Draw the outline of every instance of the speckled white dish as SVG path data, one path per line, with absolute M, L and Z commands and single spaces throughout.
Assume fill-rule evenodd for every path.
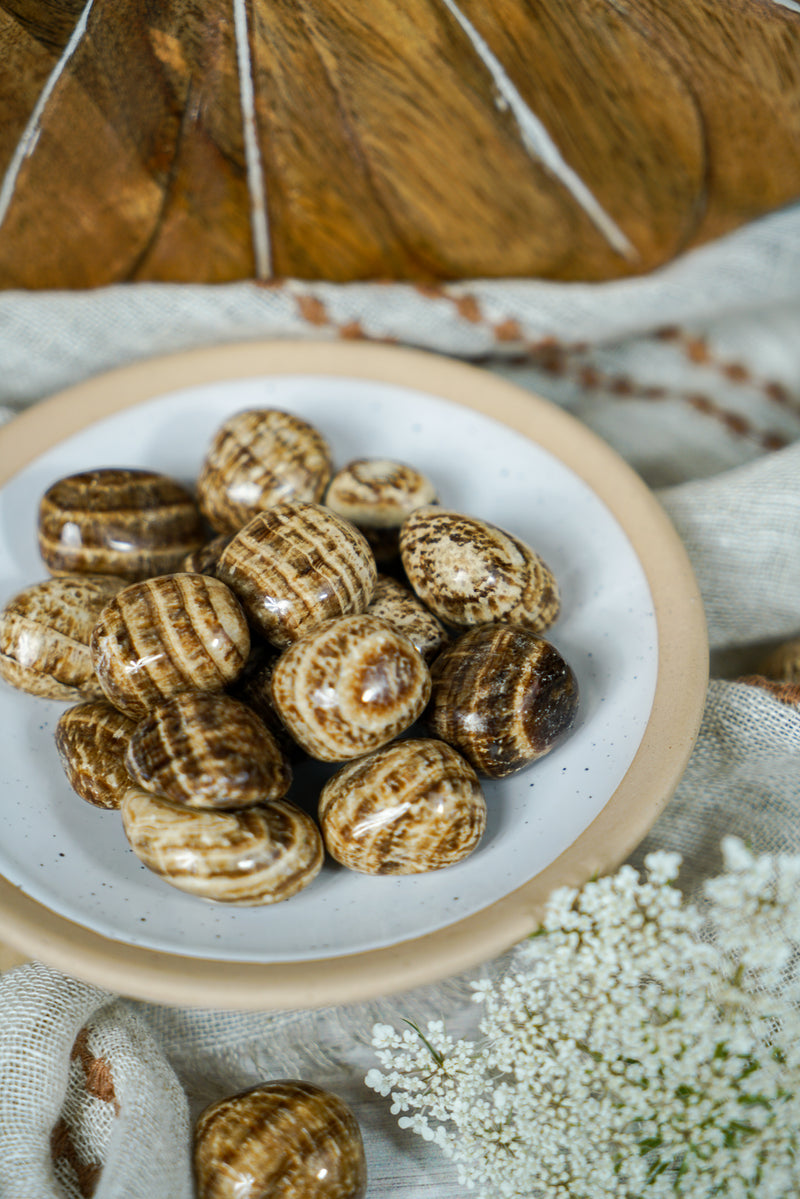
M 212 433 L 227 415 L 244 408 L 273 406 L 292 411 L 315 424 L 331 443 L 337 465 L 359 456 L 386 456 L 408 461 L 435 480 L 443 504 L 497 523 L 532 545 L 551 566 L 562 588 L 563 612 L 548 635 L 577 672 L 581 694 L 580 719 L 568 738 L 527 772 L 485 786 L 489 815 L 487 833 L 473 857 L 445 871 L 416 877 L 367 878 L 328 864 L 310 888 L 275 908 L 230 909 L 179 893 L 146 870 L 127 845 L 117 813 L 96 810 L 72 794 L 58 762 L 52 734 L 64 705 L 24 695 L 3 684 L 0 693 L 0 794 L 3 804 L 0 905 L 6 909 L 4 936 L 13 944 L 92 980 L 149 998 L 235 1007 L 322 1003 L 395 989 L 449 973 L 500 950 L 534 925 L 539 880 L 574 881 L 621 859 L 640 838 L 675 785 L 696 732 L 704 686 L 705 656 L 701 611 L 680 544 L 645 488 L 603 444 L 559 411 L 480 371 L 420 354 L 376 347 L 284 345 L 224 349 L 163 360 L 107 377 L 105 403 L 96 381 L 31 411 L 0 434 L 0 448 L 10 452 L 24 422 L 44 440 L 0 490 L 0 602 L 45 575 L 34 540 L 37 504 L 46 487 L 64 474 L 100 466 L 148 466 L 192 483 Z M 654 735 L 653 715 L 671 725 L 669 753 L 662 743 L 641 794 L 627 794 L 635 764 Z M 291 796 L 313 813 L 323 767 L 299 769 Z M 625 797 L 611 838 L 589 834 L 621 791 Z M 661 713 L 663 679 L 685 678 L 674 714 Z M 84 403 L 71 435 L 53 437 L 46 413 L 59 408 L 67 425 Z M 648 567 L 654 536 L 673 568 L 668 577 Z M 684 632 L 666 639 L 663 584 Z M 587 476 L 581 469 L 587 445 L 597 458 Z M 197 993 L 197 974 L 207 975 L 205 991 Z

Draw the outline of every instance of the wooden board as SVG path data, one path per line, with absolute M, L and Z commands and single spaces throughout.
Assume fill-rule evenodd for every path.
M 0 287 L 84 288 L 126 280 L 222 281 L 249 278 L 444 280 L 478 276 L 601 279 L 649 271 L 687 248 L 800 197 L 800 12 L 773 0 L 710 0 L 536 0 L 403 0 L 208 0 L 202 7 L 187 0 L 66 0 L 47 7 L 30 0 L 0 0 Z

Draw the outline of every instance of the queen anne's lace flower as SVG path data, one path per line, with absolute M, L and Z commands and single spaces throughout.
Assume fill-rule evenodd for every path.
M 370 1069 L 366 1085 L 391 1099 L 401 1125 L 436 1143 L 458 1166 L 461 1183 L 491 1199 L 646 1199 L 675 1195 L 695 1199 L 789 1199 L 800 1194 L 800 984 L 796 970 L 800 937 L 800 857 L 753 857 L 739 841 L 724 842 L 725 874 L 708 884 L 704 909 L 686 902 L 672 885 L 681 859 L 675 854 L 649 855 L 643 880 L 629 866 L 580 890 L 561 889 L 552 896 L 540 932 L 518 949 L 515 969 L 496 982 L 476 983 L 473 997 L 482 1007 L 479 1042 L 453 1041 L 440 1022 L 398 1031 L 387 1025 L 375 1026 L 373 1043 L 382 1069 Z

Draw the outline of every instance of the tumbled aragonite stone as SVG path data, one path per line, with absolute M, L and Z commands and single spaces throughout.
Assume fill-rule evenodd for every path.
M 178 889 L 199 897 L 237 906 L 259 906 L 282 902 L 310 884 L 323 866 L 324 850 L 321 835 L 314 820 L 291 802 L 281 800 L 236 811 L 193 810 L 132 786 L 122 799 L 121 810 L 124 831 L 136 856 L 161 879 Z
M 117 809 L 131 784 L 131 779 L 125 766 L 125 755 L 130 737 L 136 726 L 135 722 L 115 708 L 105 698 L 81 703 L 63 712 L 56 726 L 55 739 L 58 755 L 70 786 L 84 800 L 99 808 Z
M 62 478 L 48 488 L 39 504 L 38 539 L 41 556 L 52 574 L 86 572 L 119 575 L 130 582 L 178 570 L 185 556 L 205 541 L 200 511 L 192 494 L 178 481 L 151 470 L 113 467 L 90 470 Z
M 235 414 L 219 427 L 207 451 L 200 472 L 197 485 L 200 506 L 213 528 L 220 532 L 234 532 L 240 529 L 257 513 L 277 503 L 290 500 L 319 501 L 323 496 L 332 472 L 331 452 L 323 436 L 308 422 L 290 413 L 275 409 L 254 409 Z
M 125 585 L 124 580 L 110 576 L 78 574 L 47 579 L 23 590 L 10 599 L 0 613 L 0 675 L 13 686 L 37 696 L 74 702 L 83 698 L 102 697 L 103 691 L 96 677 L 90 646 L 92 630 L 102 610 Z
M 146 715 L 156 702 L 186 691 L 221 691 L 237 678 L 246 663 L 251 643 L 247 621 L 238 600 L 223 582 L 202 574 L 176 573 L 132 584 L 120 591 L 102 612 L 92 632 L 91 647 L 96 673 L 104 694 L 116 707 L 137 720 Z
M 432 693 L 424 720 L 431 732 L 456 748 L 480 775 L 502 778 L 526 767 L 551 750 L 571 728 L 577 715 L 579 698 L 577 681 L 573 671 L 553 644 L 519 626 L 499 623 L 481 626 L 464 633 L 443 650 L 431 667 Z
M 399 531 L 404 520 L 416 508 L 437 502 L 436 490 L 432 482 L 420 472 L 407 464 L 388 459 L 354 459 L 335 474 L 329 484 L 324 501 L 327 506 L 360 528 L 369 542 L 378 562 L 387 562 L 397 556 Z
M 476 773 L 460 754 L 444 742 L 428 739 L 400 740 L 341 768 L 324 786 L 319 799 L 319 821 L 326 848 L 334 859 L 349 869 L 370 874 L 412 874 L 442 869 L 463 860 L 477 847 L 486 826 L 486 805 Z
M 410 641 L 380 618 L 364 614 L 328 621 L 286 650 L 277 661 L 271 676 L 271 691 L 275 709 L 293 737 L 314 759 L 325 761 L 345 761 L 373 751 L 410 727 L 423 711 L 430 695 L 430 674 L 426 663 Z
M 351 524 L 318 504 L 286 501 L 256 516 L 237 534 L 223 552 L 216 567 L 216 577 L 225 582 L 239 598 L 250 620 L 271 644 L 282 649 L 327 619 L 364 611 L 371 600 L 377 576 L 375 561 L 364 536 Z
M 352 1111 L 338 1096 L 303 1081 L 281 1080 L 265 1083 L 212 1104 L 203 1111 L 196 1122 L 194 1141 L 194 1167 L 198 1199 L 352 1199 L 362 1199 L 366 1192 L 367 1172 L 361 1132 Z
M 127 769 L 132 779 L 143 789 L 192 808 L 205 809 L 237 809 L 284 797 L 292 783 L 291 769 L 274 737 L 259 717 L 244 704 L 228 696 L 213 693 L 187 692 L 161 702 L 135 726 L 126 753 Z
M 399 632 L 408 637 L 426 660 L 430 663 L 449 641 L 449 634 L 437 617 L 433 615 L 410 589 L 391 577 L 379 575 L 372 599 L 367 609 L 367 613 L 384 618 Z
M 216 567 L 219 557 L 232 538 L 232 534 L 220 534 L 186 555 L 179 568 L 185 572 L 215 575 Z
M 256 654 L 252 653 L 247 669 L 229 690 L 229 694 L 249 707 L 263 722 L 274 737 L 283 752 L 291 762 L 307 758 L 307 754 L 294 740 L 276 711 L 271 692 L 271 683 L 272 673 L 280 655 L 278 651 L 273 650 L 269 657 L 261 658 L 254 664 Z
M 436 506 L 430 506 L 413 512 L 403 524 L 400 536 L 401 560 L 410 584 L 422 601 L 447 625 L 462 629 L 484 623 L 506 621 L 541 633 L 556 621 L 560 607 L 559 589 L 552 572 L 533 550 L 511 534 L 480 519 Z

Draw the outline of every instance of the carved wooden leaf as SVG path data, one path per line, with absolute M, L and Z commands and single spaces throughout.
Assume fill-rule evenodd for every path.
M 648 271 L 682 251 L 800 196 L 800 10 L 770 0 L 675 0 L 492 0 L 162 0 L 0 0 L 0 287 L 83 288 L 127 280 L 220 282 L 244 278 L 393 279 L 424 281 L 481 276 L 600 279 Z

